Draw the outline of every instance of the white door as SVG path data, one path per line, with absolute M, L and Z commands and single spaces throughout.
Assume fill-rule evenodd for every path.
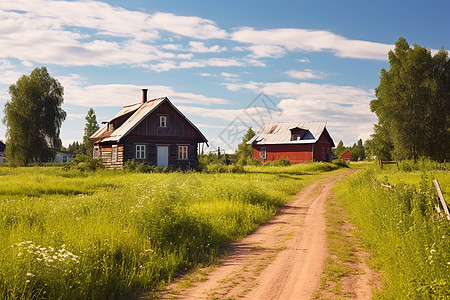
M 168 146 L 157 146 L 157 166 L 160 167 L 167 167 L 168 165 Z

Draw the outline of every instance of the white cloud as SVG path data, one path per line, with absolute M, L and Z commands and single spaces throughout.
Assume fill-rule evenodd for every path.
M 239 77 L 239 75 L 225 72 L 221 72 L 220 75 L 224 77 L 235 78 Z
M 272 45 L 273 46 L 283 47 L 290 51 L 320 52 L 327 51 L 333 52 L 336 56 L 341 57 L 367 59 L 386 60 L 388 51 L 393 48 L 393 45 L 357 40 L 350 40 L 346 38 L 327 31 L 288 28 L 284 28 L 263 30 L 256 30 L 252 28 L 241 28 L 231 34 L 231 39 L 243 43 L 249 43 L 258 46 Z
M 309 63 L 310 61 L 308 58 L 304 57 L 305 58 L 297 59 L 295 60 L 302 63 Z
M 160 85 L 153 85 L 144 87 L 128 84 L 87 85 L 86 84 L 86 79 L 76 75 L 64 76 L 57 77 L 58 81 L 65 87 L 65 103 L 68 104 L 90 107 L 122 106 L 139 102 L 141 99 L 141 88 L 148 88 L 149 99 L 166 96 L 174 103 L 183 103 L 208 105 L 215 104 L 227 104 L 230 100 L 214 97 L 208 97 L 204 95 L 186 92 L 179 92 L 168 86 Z
M 218 45 L 216 45 L 209 47 L 205 46 L 204 42 L 190 41 L 189 44 L 191 46 L 190 51 L 195 52 L 202 53 L 206 53 L 210 52 L 217 53 L 225 51 L 227 49 L 224 47 L 222 47 Z
M 255 66 L 265 66 L 265 64 L 256 60 L 249 59 L 231 58 L 212 58 L 208 59 L 202 59 L 186 61 L 174 62 L 176 61 L 164 61 L 160 63 L 151 65 L 150 68 L 152 70 L 158 72 L 168 71 L 174 69 L 184 69 L 206 67 L 229 67 L 236 66 L 234 67 Z
M 321 79 L 327 76 L 326 75 L 326 74 L 322 72 L 309 69 L 304 69 L 303 71 L 291 70 L 285 72 L 289 77 L 297 79 Z
M 160 38 L 160 31 L 198 39 L 219 38 L 226 38 L 227 32 L 217 27 L 213 21 L 196 17 L 188 17 L 165 13 L 148 14 L 141 12 L 128 10 L 97 1 L 64 1 L 36 0 L 32 1 L 22 0 L 13 1 L 3 0 L 0 4 L 0 41 L 2 45 L 1 57 L 9 57 L 27 61 L 29 65 L 34 62 L 81 66 L 88 65 L 101 66 L 115 64 L 140 64 L 150 61 L 168 59 L 191 59 L 193 54 L 182 54 L 178 55 L 165 52 L 149 44 Z M 210 50 L 223 50 L 218 46 L 213 46 Z
M 254 58 L 261 58 L 265 57 L 274 58 L 278 58 L 284 56 L 286 51 L 285 48 L 279 46 L 266 44 L 259 44 L 247 47 L 252 53 L 250 56 Z

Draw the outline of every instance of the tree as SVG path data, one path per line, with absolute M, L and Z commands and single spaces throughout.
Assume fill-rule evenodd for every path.
M 252 155 L 252 146 L 247 144 L 248 141 L 255 136 L 255 133 L 251 127 L 247 130 L 247 131 L 242 140 L 242 143 L 238 145 L 237 156 L 238 160 L 238 164 L 245 165 L 253 158 Z
M 371 139 L 367 140 L 365 144 L 369 156 L 375 156 L 379 159 L 383 160 L 388 161 L 392 160 L 393 146 L 390 136 L 387 130 L 383 127 L 375 124 L 374 129 L 375 133 L 371 135 Z
M 74 152 L 78 154 L 86 154 L 86 151 L 83 143 L 78 143 L 80 142 L 76 141 L 74 142 L 68 146 L 67 150 L 73 152 Z
M 89 139 L 89 137 L 93 135 L 99 128 L 99 125 L 96 118 L 95 111 L 91 108 L 90 108 L 85 118 L 86 122 L 84 132 L 83 141 L 85 150 L 87 155 L 92 156 L 93 150 L 93 144 Z
M 450 133 L 448 129 L 450 121 L 450 63 L 447 51 L 442 49 L 433 57 L 429 49 L 416 45 L 412 49 L 403 37 L 396 42 L 394 51 L 389 51 L 389 61 L 390 67 L 389 72 L 382 68 L 379 86 L 375 90 L 376 98 L 370 102 L 371 111 L 378 116 L 378 132 L 386 133 L 392 143 L 394 156 L 399 159 L 411 158 L 416 160 L 420 155 L 441 160 L 447 158 L 450 144 Z M 387 140 L 385 136 L 377 138 L 377 142 L 382 142 Z M 389 147 L 389 145 L 379 146 L 380 149 Z M 375 138 L 378 134 L 377 130 L 373 136 Z
M 31 161 L 47 161 L 55 156 L 56 150 L 61 147 L 60 132 L 60 128 L 66 117 L 66 113 L 61 107 L 63 100 L 64 91 L 62 85 L 55 79 L 50 76 L 45 67 L 34 69 L 29 76 L 24 75 L 14 84 L 9 87 L 9 93 L 11 96 L 11 101 L 6 102 L 4 110 L 5 115 L 3 121 L 6 126 L 6 154 L 9 162 L 13 165 L 22 166 L 26 165 Z
M 335 154 L 337 158 L 341 158 L 342 155 L 347 151 L 343 144 L 343 142 L 341 139 L 334 150 L 334 154 Z

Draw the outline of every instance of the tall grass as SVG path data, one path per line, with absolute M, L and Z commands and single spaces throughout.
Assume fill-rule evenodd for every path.
M 141 292 L 153 289 L 170 281 L 176 272 L 186 270 L 199 263 L 208 263 L 214 261 L 226 243 L 241 238 L 272 218 L 278 207 L 308 183 L 301 177 L 291 178 L 274 174 L 214 174 L 192 173 L 138 174 L 102 170 L 92 173 L 48 167 L 26 168 L 0 168 L 0 299 L 130 299 L 138 297 Z
M 438 200 L 431 180 L 436 177 L 441 182 L 441 186 L 448 187 L 450 176 L 448 172 L 442 171 L 431 171 L 399 172 L 396 167 L 383 170 L 373 167 L 356 175 L 349 180 L 337 186 L 336 191 L 340 202 L 347 210 L 351 221 L 356 225 L 364 243 L 373 254 L 374 262 L 384 273 L 383 289 L 375 297 L 382 299 L 448 299 L 450 295 L 450 222 L 438 215 L 434 209 L 434 205 Z M 380 187 L 375 188 L 371 177 L 395 186 L 391 189 Z

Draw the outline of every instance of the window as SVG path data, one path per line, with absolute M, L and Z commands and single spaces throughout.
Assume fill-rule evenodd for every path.
M 188 146 L 179 146 L 178 149 L 178 159 L 183 160 L 189 159 L 188 158 Z
M 145 159 L 146 149 L 146 145 L 136 145 L 136 159 Z
M 293 135 L 292 139 L 293 141 L 300 140 L 301 140 L 301 139 L 300 135 Z
M 98 157 L 99 159 L 99 149 L 98 147 L 94 147 L 93 156 L 93 158 L 97 159 Z
M 68 160 L 68 158 L 65 154 L 63 157 L 63 161 L 65 164 Z
M 117 145 L 113 145 L 112 148 L 112 162 L 116 162 L 117 160 L 118 155 L 118 151 L 116 150 L 118 150 Z
M 167 117 L 165 116 L 160 116 L 160 127 L 167 127 Z
M 260 155 L 261 153 L 261 159 L 266 159 L 266 149 L 267 148 L 263 147 L 261 149 Z

